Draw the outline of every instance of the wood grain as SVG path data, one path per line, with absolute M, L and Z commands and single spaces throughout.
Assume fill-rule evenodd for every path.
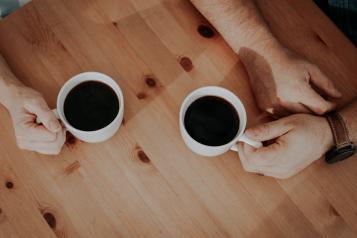
M 236 153 L 231 152 L 215 158 L 206 158 L 195 155 L 185 146 L 180 136 L 178 125 L 179 107 L 185 96 L 194 89 L 206 85 L 219 85 L 230 89 L 240 97 L 247 108 L 249 127 L 267 119 L 256 107 L 245 70 L 239 59 L 216 32 L 212 38 L 203 38 L 196 30 L 200 24 L 210 24 L 185 0 L 35 0 L 0 23 L 0 50 L 15 73 L 23 82 L 41 92 L 51 107 L 55 106 L 56 96 L 62 84 L 72 76 L 83 71 L 100 71 L 113 77 L 123 89 L 125 97 L 125 123 L 114 137 L 105 143 L 89 144 L 70 138 L 59 156 L 52 157 L 19 150 L 16 145 L 9 116 L 4 108 L 0 108 L 0 238 L 59 237 L 249 237 L 357 237 L 357 164 L 356 157 L 332 166 L 319 161 L 291 179 L 281 181 L 244 172 Z M 345 95 L 338 103 L 343 105 L 357 95 L 357 50 L 310 0 L 260 0 L 258 5 L 272 30 L 282 43 L 319 65 Z

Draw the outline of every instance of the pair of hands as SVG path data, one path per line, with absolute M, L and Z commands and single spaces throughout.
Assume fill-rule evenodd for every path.
M 279 178 L 286 178 L 295 174 L 323 155 L 332 145 L 332 135 L 328 123 L 324 118 L 305 114 L 298 114 L 252 128 L 247 130 L 248 137 L 260 141 L 275 140 L 274 143 L 260 149 L 255 149 L 246 144 L 240 144 L 239 153 L 243 166 L 247 171 L 259 173 Z M 267 60 L 271 68 L 272 77 L 266 77 L 266 71 L 254 66 L 249 68 L 249 61 L 246 65 L 258 104 L 262 109 L 274 114 L 285 115 L 292 113 L 313 113 L 321 115 L 334 108 L 335 104 L 322 98 L 310 84 L 313 84 L 324 93 L 331 97 L 337 97 L 341 96 L 330 80 L 316 66 L 287 50 L 278 50 L 279 55 Z M 65 130 L 49 108 L 44 99 L 38 92 L 23 86 L 18 86 L 15 91 L 8 108 L 12 118 L 18 145 L 21 149 L 36 151 L 45 154 L 58 154 L 65 141 Z M 35 123 L 36 116 L 42 121 L 44 125 L 39 125 Z
M 267 70 L 254 63 L 255 59 L 252 60 L 248 55 L 245 65 L 249 74 L 256 100 L 260 108 L 279 117 L 295 113 L 302 113 L 290 116 L 268 123 L 251 128 L 246 131 L 247 135 L 252 139 L 259 141 L 269 141 L 273 143 L 260 149 L 256 149 L 246 144 L 239 143 L 239 155 L 244 169 L 249 172 L 258 173 L 282 179 L 287 178 L 297 173 L 306 167 L 314 161 L 322 157 L 333 145 L 333 137 L 329 124 L 324 117 L 311 115 L 306 113 L 322 115 L 335 108 L 335 104 L 323 98 L 320 93 L 332 98 L 337 98 L 341 97 L 341 93 L 337 90 L 331 81 L 322 73 L 318 67 L 285 49 L 280 51 L 281 55 L 275 56 L 273 60 L 269 62 L 269 57 L 267 60 L 270 66 L 270 71 L 273 77 L 267 77 Z

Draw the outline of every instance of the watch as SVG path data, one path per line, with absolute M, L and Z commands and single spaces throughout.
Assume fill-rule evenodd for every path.
M 348 130 L 345 123 L 343 119 L 339 113 L 334 111 L 327 114 L 326 117 L 331 129 L 333 135 L 335 146 L 331 149 L 325 154 L 325 161 L 330 164 L 344 160 L 356 153 L 356 148 L 349 138 Z

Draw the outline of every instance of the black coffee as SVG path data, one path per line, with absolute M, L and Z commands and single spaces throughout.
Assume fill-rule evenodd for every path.
M 199 143 L 210 146 L 218 146 L 226 144 L 231 141 L 237 135 L 239 128 L 239 117 L 236 110 L 229 102 L 222 98 L 214 96 L 204 96 L 193 102 L 188 108 L 185 115 L 184 122 L 185 127 L 190 136 Z
M 67 96 L 64 103 L 64 112 L 66 120 L 75 128 L 84 131 L 93 131 L 101 129 L 109 125 L 114 120 L 118 113 L 119 109 L 119 100 L 115 92 L 106 84 L 96 81 L 87 81 L 82 83 L 81 83 L 72 89 Z

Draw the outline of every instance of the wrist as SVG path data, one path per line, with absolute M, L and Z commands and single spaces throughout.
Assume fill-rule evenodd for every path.
M 278 41 L 274 40 L 270 42 L 260 43 L 260 45 L 255 45 L 251 47 L 241 47 L 239 50 L 239 55 L 241 60 L 247 69 L 251 68 L 254 70 L 258 69 L 264 65 L 270 67 L 270 68 L 274 65 L 279 65 L 283 62 L 288 60 L 289 56 L 288 50 L 284 47 L 278 42 Z
M 270 47 L 265 49 L 264 53 L 263 51 L 264 56 L 269 64 L 272 65 L 282 65 L 286 62 L 291 58 L 291 52 L 285 47 L 278 42 L 274 43 L 272 43 Z
M 321 129 L 324 133 L 323 134 L 322 141 L 324 153 L 325 153 L 335 146 L 335 144 L 333 134 L 329 123 L 326 117 L 320 117 L 320 121 Z
M 2 84 L 0 88 L 0 94 L 1 94 L 0 98 L 0 102 L 4 107 L 10 111 L 11 108 L 15 101 L 17 101 L 19 97 L 20 99 L 21 93 L 21 89 L 25 87 L 22 83 L 16 80 L 6 80 L 8 81 L 2 80 Z

